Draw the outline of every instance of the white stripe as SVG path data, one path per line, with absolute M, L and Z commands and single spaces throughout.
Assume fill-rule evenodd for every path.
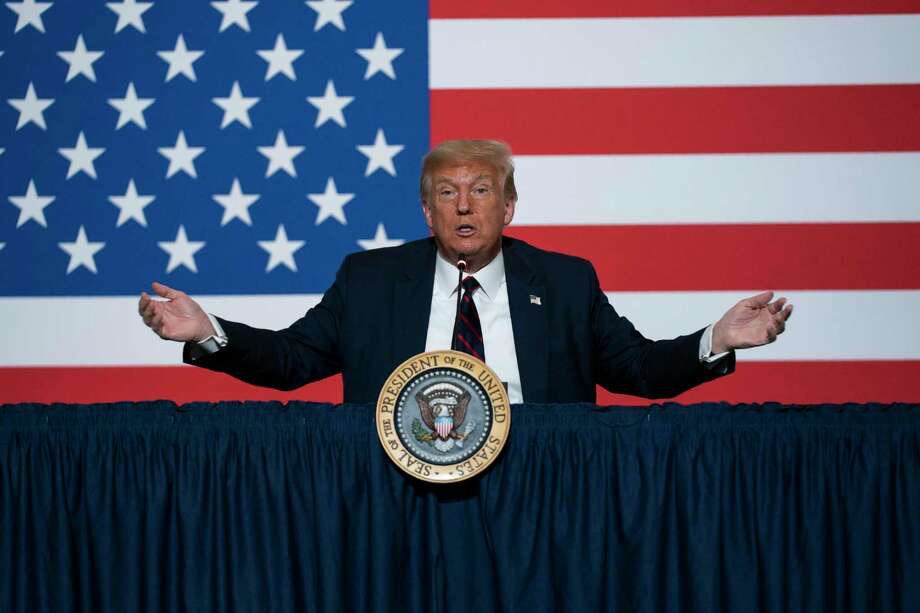
M 920 152 L 902 153 L 671 155 L 515 156 L 519 201 L 513 222 L 517 225 L 731 223 L 920 221 L 920 199 L 917 195 L 920 175 Z
M 149 365 L 173 365 L 181 363 L 182 344 L 160 340 L 143 323 L 137 314 L 137 297 L 68 297 L 64 298 L 4 298 L 0 299 L 0 349 L 0 366 Z M 306 310 L 318 302 L 320 295 L 273 295 L 269 296 L 201 296 L 199 302 L 203 308 L 219 316 L 260 327 L 274 329 L 283 328 L 303 315 Z
M 852 16 L 589 19 L 455 19 L 430 21 L 430 86 L 435 89 L 482 88 L 621 87 L 916 83 L 920 80 L 920 15 L 858 15 Z
M 0 298 L 0 352 L 0 366 L 149 365 L 180 364 L 181 345 L 156 338 L 136 315 L 136 299 L 131 297 L 99 298 Z M 797 360 L 920 359 L 920 291 L 796 291 L 788 294 L 796 309 L 785 334 L 773 345 L 740 353 L 739 358 L 757 360 Z M 620 292 L 608 294 L 614 306 L 649 338 L 665 338 L 691 332 L 711 323 L 739 299 L 758 292 Z M 204 308 L 218 315 L 270 329 L 283 328 L 301 316 L 306 309 L 318 301 L 319 295 L 263 296 L 203 296 L 200 301 Z
M 739 352 L 738 359 L 759 360 L 869 360 L 876 359 L 905 360 L 920 359 L 920 318 L 915 316 L 920 310 L 920 291 L 777 291 L 776 296 L 787 296 L 795 308 L 784 333 L 774 344 Z M 606 294 L 620 314 L 629 318 L 644 335 L 650 338 L 669 338 L 697 330 L 718 319 L 722 313 L 741 299 L 757 294 L 762 290 L 745 292 L 611 292 Z

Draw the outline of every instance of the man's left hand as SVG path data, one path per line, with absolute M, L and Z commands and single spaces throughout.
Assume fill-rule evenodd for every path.
M 793 308 L 791 304 L 786 305 L 786 298 L 782 297 L 772 302 L 773 292 L 769 291 L 742 300 L 726 312 L 713 328 L 712 345 L 712 353 L 717 354 L 732 350 L 759 346 L 773 342 L 784 331 L 786 322 L 791 315 Z

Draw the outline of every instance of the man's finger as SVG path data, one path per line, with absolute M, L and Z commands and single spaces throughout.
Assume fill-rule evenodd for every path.
M 769 303 L 775 293 L 772 291 L 767 291 L 748 298 L 742 301 L 749 306 L 755 308 L 761 308 Z
M 139 302 L 138 307 L 138 311 L 142 316 L 146 306 L 150 303 L 150 299 L 146 292 L 142 292 Z
M 169 299 L 174 299 L 179 293 L 174 289 L 158 282 L 153 282 L 152 287 L 158 296 Z
M 776 314 L 781 310 L 787 299 L 785 297 L 781 297 L 768 305 L 769 312 L 772 314 Z
M 791 314 L 792 309 L 792 305 L 786 305 L 786 307 L 772 315 L 775 322 L 785 322 Z
M 772 315 L 772 321 L 775 326 L 781 325 L 785 323 L 785 320 L 782 312 Z

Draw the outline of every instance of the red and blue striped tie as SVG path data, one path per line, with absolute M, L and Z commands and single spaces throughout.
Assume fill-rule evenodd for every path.
M 455 327 L 455 332 L 451 349 L 470 354 L 485 362 L 484 345 L 480 320 L 472 295 L 480 286 L 477 280 L 470 276 L 463 280 L 462 285 L 463 293 Z

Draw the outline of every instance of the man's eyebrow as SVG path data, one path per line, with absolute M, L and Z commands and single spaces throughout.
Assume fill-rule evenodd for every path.
M 433 180 L 434 184 L 441 183 L 446 183 L 453 184 L 457 182 L 453 178 L 445 176 L 436 176 Z M 494 177 L 492 175 L 484 174 L 479 174 L 474 178 L 474 182 L 478 182 L 483 180 L 494 181 Z

